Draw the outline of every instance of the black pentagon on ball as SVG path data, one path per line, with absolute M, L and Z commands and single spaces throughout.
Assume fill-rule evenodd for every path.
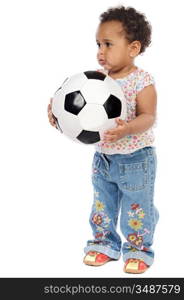
M 121 99 L 119 99 L 115 96 L 114 95 L 110 95 L 109 97 L 103 105 L 105 109 L 109 119 L 119 117 L 121 114 L 122 104 L 120 100 Z
M 103 73 L 95 71 L 88 71 L 84 72 L 84 73 L 88 79 L 93 79 L 105 81 L 104 80 L 106 77 L 107 76 L 103 74 Z
M 96 132 L 83 130 L 77 137 L 77 139 L 81 142 L 85 144 L 92 144 L 97 142 L 100 141 L 100 137 L 99 132 Z
M 75 115 L 78 115 L 79 113 L 86 104 L 86 102 L 81 93 L 79 92 L 81 91 L 77 91 L 70 93 L 65 96 L 65 102 L 64 106 L 65 110 Z

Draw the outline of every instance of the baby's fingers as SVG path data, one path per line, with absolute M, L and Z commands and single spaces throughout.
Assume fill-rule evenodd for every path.
M 55 127 L 57 128 L 56 123 L 56 122 L 51 116 L 49 119 L 50 124 Z
M 47 112 L 50 113 L 51 109 L 51 105 L 49 103 L 47 107 Z

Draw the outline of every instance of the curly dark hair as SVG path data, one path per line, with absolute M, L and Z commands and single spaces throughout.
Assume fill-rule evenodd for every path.
M 121 22 L 122 25 L 125 32 L 125 36 L 126 38 L 130 43 L 136 40 L 140 42 L 141 44 L 141 48 L 140 53 L 143 53 L 148 46 L 150 45 L 151 41 L 151 32 L 152 30 L 151 25 L 147 20 L 145 15 L 135 10 L 135 9 L 131 7 L 117 6 L 119 7 L 110 8 L 105 12 L 100 15 L 100 24 L 110 21 L 117 21 Z

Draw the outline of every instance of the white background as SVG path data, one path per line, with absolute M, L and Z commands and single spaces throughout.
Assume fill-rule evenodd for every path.
M 153 37 L 152 46 L 145 53 L 137 59 L 136 64 L 153 74 L 157 83 L 158 99 L 158 124 L 155 130 L 158 161 L 158 167 L 155 196 L 155 203 L 160 213 L 160 219 L 155 235 L 154 247 L 156 255 L 154 265 L 141 277 L 184 277 L 183 240 L 183 220 L 184 216 L 183 149 L 183 57 L 184 51 L 183 34 L 184 22 L 182 0 L 171 1 L 143 0 L 118 1 L 108 0 L 97 1 L 75 0 L 8 0 L 0 2 L 0 61 L 0 99 L 1 103 L 0 132 L 1 151 L 0 164 L 0 277 L 123 277 L 132 276 L 124 273 L 122 259 L 97 268 L 85 266 L 82 262 L 83 258 L 83 249 L 87 240 L 91 238 L 91 230 L 88 220 L 93 198 L 91 182 L 91 163 L 95 147 L 77 144 L 64 137 L 47 122 L 47 106 L 49 99 L 67 76 L 82 71 L 95 69 L 99 67 L 96 61 L 96 50 L 95 33 L 99 20 L 99 15 L 109 7 L 121 4 L 132 6 L 146 14 L 153 27 Z

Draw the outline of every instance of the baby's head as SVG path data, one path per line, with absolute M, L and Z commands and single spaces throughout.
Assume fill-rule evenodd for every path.
M 97 30 L 96 36 L 97 44 L 99 48 L 97 56 L 99 62 L 105 69 L 114 71 L 118 71 L 118 68 L 122 68 L 127 66 L 131 64 L 136 56 L 144 52 L 151 42 L 151 26 L 144 15 L 138 12 L 134 8 L 121 6 L 119 7 L 111 8 L 106 11 L 100 15 L 100 23 Z

